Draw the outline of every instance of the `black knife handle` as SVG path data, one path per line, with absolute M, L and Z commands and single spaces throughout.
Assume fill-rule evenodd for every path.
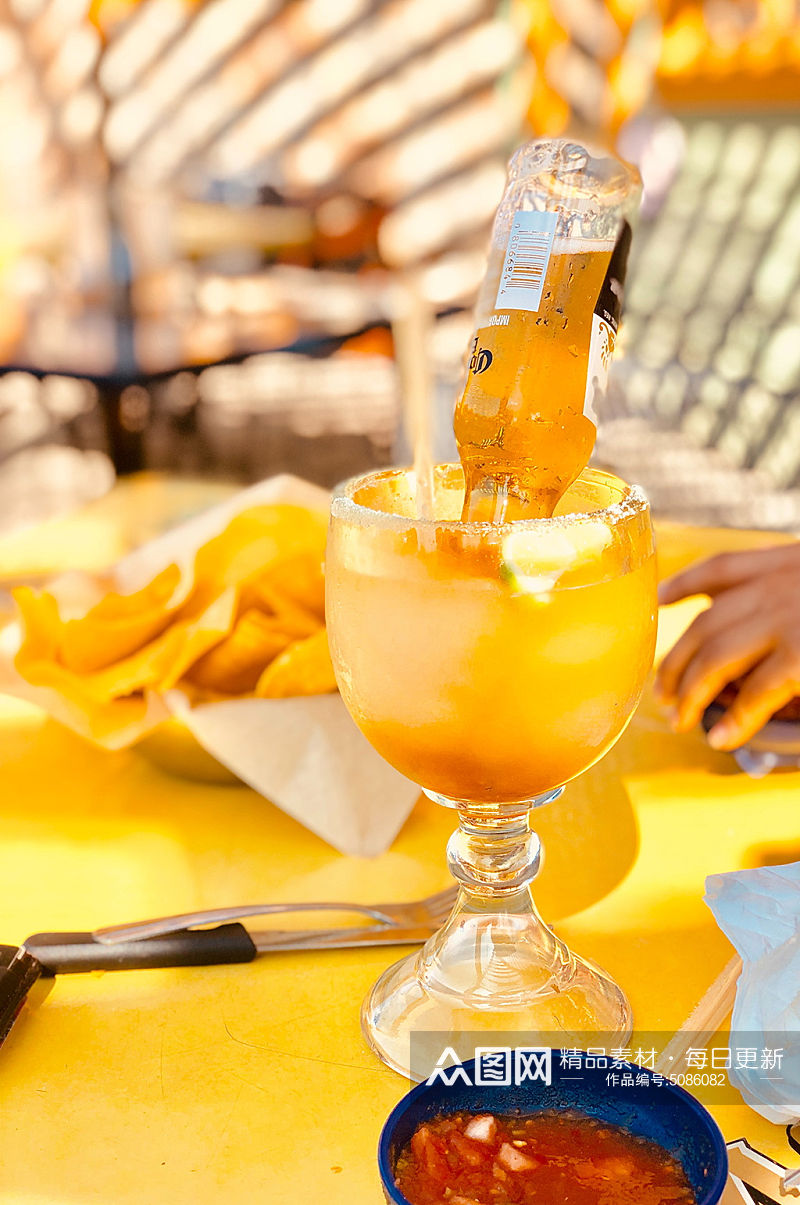
M 9 947 L 2 946 L 0 950 L 0 1032 L 0 1045 L 5 1040 L 17 1015 L 21 1009 L 30 990 L 42 973 L 42 967 L 37 958 L 24 949 L 13 948 L 13 954 L 9 956 Z
M 38 933 L 25 940 L 24 947 L 40 961 L 45 975 L 85 972 L 96 970 L 124 970 L 250 962 L 256 957 L 257 950 L 246 928 L 241 923 L 228 923 L 209 929 L 184 929 L 165 935 L 107 945 L 96 941 L 90 932 Z

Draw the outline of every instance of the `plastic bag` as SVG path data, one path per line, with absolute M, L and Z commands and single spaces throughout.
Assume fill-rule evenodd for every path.
M 729 1077 L 748 1105 L 772 1122 L 786 1124 L 800 1119 L 800 862 L 784 866 L 766 867 L 708 876 L 705 900 L 718 923 L 744 961 L 737 987 L 731 1025 L 731 1049 L 756 1049 L 755 1065 L 737 1066 L 732 1058 Z M 767 1053 L 781 1051 L 777 1059 Z

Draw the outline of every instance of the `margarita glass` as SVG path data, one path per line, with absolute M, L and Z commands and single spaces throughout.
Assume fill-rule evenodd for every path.
M 641 491 L 608 474 L 587 468 L 568 491 L 553 517 L 500 524 L 460 522 L 465 483 L 460 465 L 435 468 L 433 518 L 418 518 L 414 472 L 401 469 L 372 473 L 344 484 L 333 500 L 326 564 L 327 624 L 340 693 L 353 718 L 375 749 L 435 801 L 458 811 L 459 827 L 448 844 L 448 864 L 461 889 L 451 917 L 420 951 L 385 971 L 365 1002 L 361 1021 L 369 1043 L 386 1063 L 407 1075 L 411 1069 L 410 1033 L 445 1034 L 460 1057 L 472 1057 L 475 1032 L 519 1032 L 563 1035 L 563 1044 L 581 1046 L 581 1033 L 601 1033 L 622 1043 L 630 1033 L 631 1015 L 625 995 L 603 970 L 573 953 L 540 919 L 529 890 L 540 863 L 540 842 L 529 826 L 530 809 L 557 798 L 565 784 L 600 759 L 626 728 L 640 697 L 654 652 L 656 608 L 655 556 L 648 505 Z

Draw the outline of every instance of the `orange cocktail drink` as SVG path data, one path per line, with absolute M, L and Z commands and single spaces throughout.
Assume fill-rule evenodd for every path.
M 412 479 L 405 471 L 387 471 L 350 484 L 335 503 L 327 561 L 329 638 L 342 694 L 355 720 L 374 747 L 396 768 L 431 792 L 458 801 L 493 803 L 527 800 L 566 783 L 602 756 L 624 729 L 638 701 L 653 655 L 655 579 L 653 545 L 646 504 L 640 494 L 606 474 L 587 470 L 562 501 L 555 519 L 503 524 L 464 524 L 456 521 L 464 493 L 461 469 L 448 466 L 437 471 L 436 508 L 444 522 L 420 524 L 413 517 Z
M 656 606 L 654 550 L 647 503 L 641 492 L 602 472 L 586 469 L 559 502 L 554 517 L 504 523 L 461 522 L 465 478 L 461 466 L 440 466 L 434 473 L 433 516 L 419 518 L 412 470 L 383 470 L 345 484 L 333 499 L 326 564 L 326 611 L 331 652 L 342 697 L 365 736 L 382 755 L 438 802 L 457 810 L 459 825 L 447 847 L 448 866 L 461 888 L 450 919 L 423 947 L 382 974 L 363 1006 L 362 1027 L 371 1047 L 392 1067 L 419 1079 L 428 1075 L 442 1038 L 464 1058 L 497 1033 L 520 1033 L 536 1045 L 577 1045 L 588 1032 L 619 1044 L 630 1034 L 631 1012 L 623 992 L 604 971 L 571 951 L 540 919 L 529 890 L 540 864 L 540 842 L 528 823 L 531 809 L 556 799 L 565 784 L 600 758 L 624 730 L 638 702 L 653 656 Z M 411 1036 L 434 1044 L 423 1057 L 411 1051 Z

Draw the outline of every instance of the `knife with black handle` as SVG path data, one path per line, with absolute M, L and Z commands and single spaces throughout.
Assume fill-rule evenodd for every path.
M 270 952 L 348 948 L 363 946 L 422 944 L 432 935 L 432 926 L 410 927 L 372 924 L 364 928 L 341 928 L 326 930 L 267 930 L 251 933 L 239 922 L 229 922 L 212 928 L 179 930 L 149 938 L 140 938 L 109 944 L 100 942 L 89 932 L 38 933 L 27 939 L 23 947 L 39 961 L 44 976 L 100 970 L 121 970 L 242 963 L 253 961 L 258 954 Z
M 42 968 L 37 958 L 23 948 L 2 945 L 0 949 L 0 1045 L 5 1040 L 30 991 L 42 973 Z
M 257 956 L 257 948 L 246 928 L 241 923 L 228 923 L 209 929 L 183 930 L 156 937 L 106 945 L 95 940 L 90 932 L 36 933 L 24 942 L 24 948 L 38 960 L 45 975 L 85 972 L 96 970 L 122 970 L 207 965 L 250 962 Z
M 251 934 L 241 923 L 231 922 L 204 929 L 184 929 L 153 937 L 128 940 L 111 945 L 97 941 L 91 932 L 49 932 L 34 934 L 20 947 L 0 945 L 0 1046 L 6 1038 L 31 989 L 39 978 L 52 978 L 61 974 L 97 971 L 200 966 L 251 962 L 261 953 L 287 951 L 334 949 L 368 945 L 421 944 L 431 935 L 431 927 L 412 928 L 375 924 L 362 929 L 304 930 L 268 930 Z

